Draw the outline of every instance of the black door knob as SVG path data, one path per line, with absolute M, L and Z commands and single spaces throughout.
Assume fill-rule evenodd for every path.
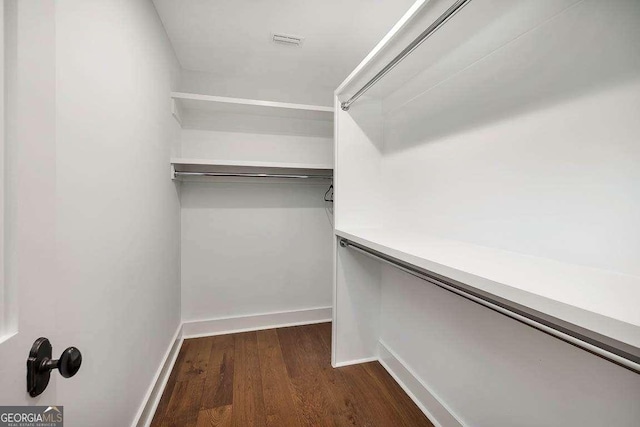
M 27 390 L 32 398 L 41 394 L 46 388 L 50 379 L 50 373 L 52 369 L 58 369 L 61 375 L 65 378 L 69 378 L 75 375 L 80 368 L 82 361 L 82 356 L 79 350 L 74 347 L 70 347 L 64 350 L 59 360 L 52 360 L 52 346 L 47 338 L 41 337 L 35 341 L 31 349 L 27 363 Z
M 76 347 L 70 347 L 64 350 L 58 362 L 58 369 L 60 373 L 64 378 L 68 378 L 73 377 L 77 373 L 80 368 L 82 361 L 82 356 L 80 352 Z

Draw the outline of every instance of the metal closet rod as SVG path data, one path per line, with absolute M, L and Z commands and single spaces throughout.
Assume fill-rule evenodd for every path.
M 426 40 L 467 4 L 472 0 L 458 0 L 413 41 L 389 63 L 350 98 L 346 101 L 341 103 L 341 109 L 347 111 L 353 103 L 365 93 L 397 65 L 408 56 Z
M 177 178 L 183 176 L 194 176 L 217 177 L 240 177 L 263 178 L 275 178 L 298 179 L 333 179 L 333 176 L 321 175 L 289 174 L 252 173 L 238 173 L 216 172 L 188 172 L 174 171 L 174 177 Z
M 490 309 L 527 325 L 531 327 L 591 353 L 636 373 L 640 374 L 640 355 L 635 347 L 613 340 L 596 333 L 591 334 L 605 338 L 602 341 L 561 325 L 563 321 L 556 319 L 557 323 L 552 322 L 552 316 L 547 316 L 532 309 L 527 310 L 518 308 L 519 304 L 515 303 L 511 306 L 480 292 L 474 292 L 453 281 L 446 280 L 432 273 L 343 238 L 339 238 L 339 243 L 341 247 L 354 249 L 359 252 L 393 266 L 409 274 Z M 604 342 L 605 340 L 615 342 L 629 349 L 629 352 Z M 584 329 L 576 326 L 576 329 Z

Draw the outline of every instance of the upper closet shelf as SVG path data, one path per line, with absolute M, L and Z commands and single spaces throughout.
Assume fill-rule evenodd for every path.
M 636 353 L 640 347 L 640 312 L 637 308 L 637 303 L 640 299 L 640 278 L 615 272 L 586 267 L 448 239 L 380 229 L 366 229 L 342 230 L 336 229 L 335 233 L 339 236 L 394 259 L 453 280 L 479 291 L 536 311 L 635 348 Z
M 271 162 L 214 160 L 193 159 L 173 158 L 171 162 L 171 179 L 181 179 L 187 177 L 236 177 L 259 178 L 306 179 L 317 179 L 330 180 L 333 176 L 333 165 L 327 164 L 314 164 Z
M 197 110 L 207 112 L 217 112 L 248 115 L 256 115 L 315 120 L 332 121 L 333 120 L 334 107 L 288 103 L 260 100 L 236 98 L 197 94 L 176 92 L 172 92 L 171 96 L 174 103 L 173 114 L 180 123 L 180 117 L 181 111 L 188 110 Z

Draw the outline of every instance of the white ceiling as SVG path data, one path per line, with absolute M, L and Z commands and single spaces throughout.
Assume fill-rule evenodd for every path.
M 153 0 L 182 66 L 186 70 L 212 73 L 222 79 L 242 78 L 286 85 L 288 81 L 303 85 L 335 89 L 405 12 L 415 0 Z M 281 46 L 270 41 L 273 32 L 305 37 L 302 47 Z

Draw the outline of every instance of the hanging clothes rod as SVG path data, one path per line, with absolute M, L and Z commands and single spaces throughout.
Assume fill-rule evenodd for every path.
M 353 103 L 365 93 L 404 59 L 408 56 L 428 38 L 447 22 L 452 17 L 472 0 L 458 0 L 425 30 L 394 58 L 379 72 L 351 97 L 346 101 L 341 103 L 341 109 L 347 111 Z
M 339 245 L 344 248 L 349 248 L 393 266 L 409 274 L 508 317 L 591 353 L 636 373 L 640 374 L 640 349 L 630 345 L 569 323 L 538 311 L 487 293 L 472 288 L 461 283 L 444 277 L 381 253 L 347 239 L 339 237 Z
M 289 174 L 254 173 L 244 173 L 222 172 L 188 172 L 174 171 L 174 178 L 189 176 L 194 177 L 198 176 L 211 177 L 240 177 L 263 178 L 275 178 L 298 179 L 333 179 L 333 176 L 321 175 Z

